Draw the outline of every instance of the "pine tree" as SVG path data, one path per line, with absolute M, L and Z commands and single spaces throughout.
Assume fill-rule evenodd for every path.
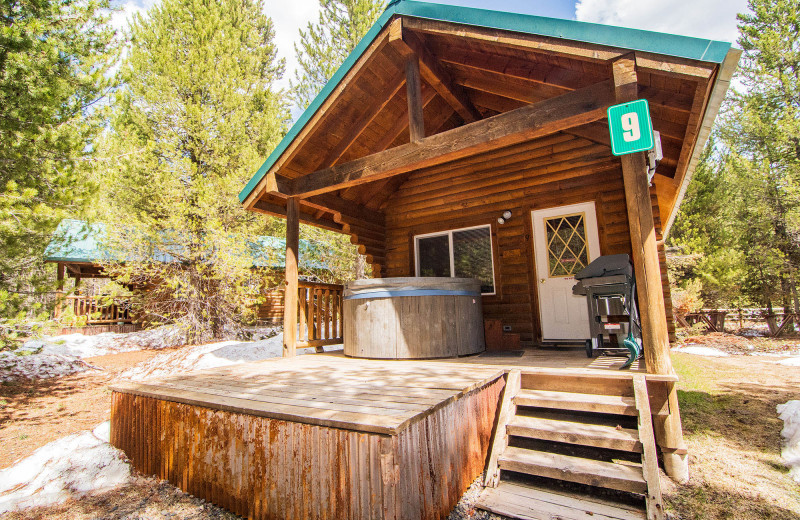
M 93 189 L 85 175 L 87 160 L 92 154 L 92 142 L 103 124 L 94 108 L 114 81 L 105 76 L 114 58 L 117 45 L 109 21 L 107 0 L 79 0 L 72 2 L 53 0 L 11 0 L 0 3 L 0 342 L 11 317 L 18 319 L 37 313 L 53 278 L 52 269 L 46 269 L 42 262 L 45 247 L 61 218 L 81 212 L 91 198 Z
M 295 78 L 291 83 L 292 99 L 297 107 L 304 109 L 309 105 L 382 13 L 385 5 L 384 0 L 320 0 L 321 11 L 316 24 L 309 22 L 305 30 L 300 30 L 300 44 L 294 44 L 299 66 L 295 73 Z
M 165 0 L 131 24 L 131 50 L 121 71 L 126 86 L 119 99 L 112 135 L 107 139 L 107 153 L 114 158 L 105 174 L 111 179 L 103 194 L 112 213 L 105 218 L 128 223 L 118 227 L 110 240 L 110 260 L 126 259 L 124 264 L 111 260 L 107 269 L 131 285 L 147 286 L 139 301 L 151 323 L 174 322 L 184 327 L 192 343 L 235 333 L 248 317 L 248 299 L 258 292 L 260 281 L 252 268 L 259 249 L 254 237 L 267 231 L 264 218 L 243 210 L 236 196 L 284 133 L 289 111 L 272 85 L 283 74 L 284 63 L 277 59 L 272 22 L 264 14 L 260 0 Z
M 729 93 L 716 129 L 717 145 L 706 154 L 694 177 L 675 227 L 672 241 L 704 257 L 697 269 L 706 295 L 717 296 L 720 304 L 732 303 L 737 294 L 753 303 L 766 306 L 781 305 L 800 311 L 797 285 L 800 280 L 800 92 L 800 4 L 792 0 L 748 0 L 750 14 L 739 14 L 740 45 L 744 52 L 737 78 L 742 87 Z

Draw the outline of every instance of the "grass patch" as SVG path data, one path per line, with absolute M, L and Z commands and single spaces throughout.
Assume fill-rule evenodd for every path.
M 726 358 L 711 358 L 675 353 L 671 358 L 681 381 L 677 385 L 685 438 L 689 450 L 690 480 L 686 485 L 668 485 L 664 495 L 667 509 L 676 519 L 733 520 L 800 519 L 800 487 L 789 478 L 787 469 L 780 457 L 780 431 L 783 425 L 776 412 L 776 405 L 799 396 L 790 372 L 767 361 L 748 356 L 737 356 Z

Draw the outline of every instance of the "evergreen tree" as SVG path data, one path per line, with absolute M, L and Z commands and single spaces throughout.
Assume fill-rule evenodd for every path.
M 300 30 L 300 44 L 294 44 L 299 66 L 295 73 L 295 79 L 291 83 L 292 98 L 297 107 L 305 109 L 317 95 L 384 10 L 385 2 L 381 0 L 320 0 L 321 11 L 316 24 L 309 22 L 305 30 Z
M 150 323 L 175 322 L 185 327 L 189 341 L 198 342 L 235 333 L 248 316 L 248 307 L 261 282 L 252 269 L 262 251 L 254 237 L 268 231 L 265 218 L 243 210 L 236 196 L 283 134 L 289 111 L 272 85 L 282 75 L 284 64 L 276 58 L 273 24 L 264 14 L 260 0 L 165 0 L 131 24 L 131 50 L 121 71 L 127 86 L 120 96 L 112 134 L 107 140 L 107 152 L 116 159 L 108 165 L 107 176 L 112 179 L 103 195 L 111 212 L 105 219 L 127 222 L 111 236 L 110 259 L 126 259 L 125 263 L 110 262 L 107 268 L 124 282 L 149 289 L 140 293 L 140 302 Z
M 113 82 L 105 76 L 114 58 L 116 45 L 113 31 L 108 24 L 108 2 L 104 0 L 81 0 L 66 2 L 55 0 L 10 0 L 0 3 L 0 341 L 12 318 L 19 319 L 37 312 L 52 279 L 52 269 L 46 270 L 42 262 L 45 247 L 61 218 L 81 212 L 94 190 L 85 175 L 86 160 L 92 153 L 92 143 L 102 123 L 92 110 Z
M 797 294 L 798 274 L 800 267 L 800 88 L 800 4 L 790 0 L 749 0 L 750 14 L 739 15 L 741 36 L 738 43 L 745 52 L 737 75 L 742 87 L 729 94 L 715 132 L 719 141 L 705 155 L 689 188 L 671 240 L 689 251 L 699 253 L 703 258 L 695 273 L 703 279 L 704 296 L 719 304 L 731 303 L 736 294 L 740 294 L 752 303 L 769 307 L 780 305 L 800 311 L 800 299 Z

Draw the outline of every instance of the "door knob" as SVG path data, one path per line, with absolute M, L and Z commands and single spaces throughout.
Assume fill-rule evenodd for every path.
M 541 285 L 542 284 L 546 282 L 546 279 L 545 278 L 541 278 L 540 281 Z

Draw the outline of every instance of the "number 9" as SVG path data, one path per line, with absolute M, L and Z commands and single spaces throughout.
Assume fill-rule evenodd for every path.
M 621 115 L 621 126 L 623 130 L 623 138 L 625 142 L 630 142 L 639 140 L 641 136 L 639 126 L 638 115 L 635 111 Z

